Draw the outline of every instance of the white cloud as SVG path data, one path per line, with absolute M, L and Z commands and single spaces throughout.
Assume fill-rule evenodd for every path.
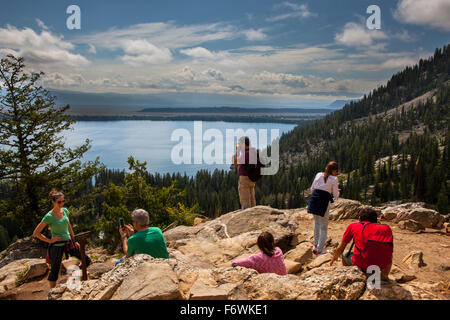
M 394 16 L 398 20 L 405 23 L 427 26 L 429 27 L 446 31 L 450 31 L 450 1 L 446 0 L 399 0 Z
M 335 39 L 337 43 L 349 46 L 361 47 L 362 46 L 373 46 L 376 40 L 383 40 L 389 38 L 384 32 L 377 30 L 369 30 L 364 26 L 360 24 L 352 22 L 348 22 L 344 27 L 341 33 L 335 34 Z
M 262 29 L 254 30 L 255 29 L 244 30 L 243 32 L 247 39 L 247 40 L 252 41 L 258 41 L 267 39 L 267 35 L 262 32 Z
M 125 40 L 121 42 L 121 46 L 123 50 L 127 54 L 120 58 L 124 61 L 124 62 L 134 66 L 138 66 L 144 64 L 162 64 L 170 62 L 172 59 L 172 55 L 169 49 L 165 48 L 159 48 L 146 40 L 138 39 L 140 40 Z
M 417 63 L 417 60 L 414 59 L 409 57 L 404 57 L 400 58 L 397 58 L 389 59 L 382 63 L 379 67 L 381 69 L 399 69 L 403 68 L 407 66 L 411 66 Z
M 301 5 L 289 2 L 283 2 L 283 3 L 275 5 L 274 8 L 279 8 L 283 7 L 291 9 L 291 12 L 286 13 L 267 18 L 266 21 L 271 22 L 275 22 L 287 19 L 296 18 L 298 18 L 302 19 L 314 16 L 317 16 L 317 14 L 310 12 L 306 4 L 301 4 Z
M 45 25 L 45 23 L 44 22 L 37 18 L 36 17 L 36 21 L 39 27 L 40 28 L 46 30 L 50 29 Z
M 223 81 L 225 80 L 222 72 L 218 70 L 211 68 L 207 70 L 206 69 L 205 74 L 208 76 L 214 79 L 219 81 Z
M 287 74 L 283 73 L 273 73 L 265 71 L 255 75 L 253 79 L 262 81 L 265 84 L 281 84 L 293 88 L 305 88 L 309 86 L 309 81 L 304 77 L 300 75 Z
M 85 66 L 90 63 L 86 58 L 79 54 L 70 53 L 70 50 L 74 50 L 75 46 L 71 43 L 63 40 L 62 36 L 55 36 L 50 32 L 43 30 L 38 34 L 30 28 L 25 28 L 21 30 L 7 24 L 6 28 L 0 28 L 0 48 L 9 52 L 17 56 L 21 56 L 25 58 L 26 62 L 35 65 L 43 64 L 48 65 L 73 66 Z
M 95 54 L 97 53 L 96 47 L 92 44 L 89 44 L 89 50 L 88 52 Z
M 154 22 L 134 25 L 124 28 L 112 28 L 107 31 L 93 34 L 80 36 L 74 39 L 74 43 L 93 44 L 97 47 L 109 49 L 116 49 L 121 47 L 120 43 L 126 40 L 136 40 L 145 39 L 154 45 L 161 48 L 177 49 L 182 48 L 199 46 L 201 44 L 209 41 L 228 40 L 236 38 L 240 36 L 240 32 L 236 27 L 222 23 L 177 26 L 172 22 L 162 23 L 164 22 Z
M 58 72 L 52 72 L 54 73 L 49 73 L 44 75 L 42 79 L 45 86 L 50 87 L 79 87 L 83 86 L 86 82 L 85 78 L 80 74 L 65 74 Z
M 209 50 L 202 47 L 195 47 L 197 48 L 192 48 L 180 50 L 180 54 L 181 53 L 188 56 L 196 58 L 207 58 L 211 59 L 214 58 L 214 54 L 210 51 Z
M 399 32 L 393 35 L 394 38 L 401 40 L 405 42 L 412 42 L 417 41 L 417 38 L 409 34 L 410 33 L 406 30 L 401 31 L 403 32 Z

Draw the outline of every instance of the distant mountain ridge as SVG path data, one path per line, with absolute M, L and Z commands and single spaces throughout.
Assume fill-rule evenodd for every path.
M 283 113 L 300 114 L 304 113 L 321 114 L 326 114 L 331 112 L 331 110 L 323 108 L 324 109 L 317 109 L 309 108 L 311 109 L 299 108 L 259 108 L 255 109 L 251 108 L 234 107 L 226 106 L 219 107 L 210 107 L 188 108 L 177 108 L 173 107 L 165 108 L 146 108 L 139 111 L 141 113 L 247 113 L 251 112 L 260 113 Z
M 351 100 L 336 100 L 327 106 L 326 108 L 331 109 L 341 109 L 343 107 L 347 104 L 351 102 L 355 102 L 358 100 L 354 99 L 349 99 Z

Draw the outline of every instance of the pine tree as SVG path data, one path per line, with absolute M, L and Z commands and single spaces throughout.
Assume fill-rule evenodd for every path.
M 42 88 L 39 83 L 43 73 L 26 73 L 24 59 L 9 55 L 0 61 L 0 183 L 9 185 L 14 196 L 9 199 L 2 200 L 3 213 L 13 217 L 18 220 L 24 235 L 29 234 L 43 214 L 48 208 L 49 204 L 47 196 L 52 187 L 56 187 L 65 193 L 66 197 L 70 202 L 70 195 L 74 195 L 100 169 L 98 160 L 82 165 L 80 160 L 85 152 L 90 148 L 88 139 L 82 146 L 73 149 L 67 148 L 64 144 L 62 133 L 70 128 L 74 121 L 69 120 L 66 114 L 69 106 L 59 108 L 55 106 L 55 101 L 48 91 Z
M 443 182 L 441 188 L 441 189 L 438 195 L 437 208 L 439 213 L 440 212 L 442 214 L 448 214 L 449 212 L 449 193 L 447 190 L 447 188 L 445 182 Z

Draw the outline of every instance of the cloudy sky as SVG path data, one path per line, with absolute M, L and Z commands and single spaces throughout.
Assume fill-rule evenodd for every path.
M 259 0 L 176 0 L 83 1 L 18 0 L 2 3 L 0 14 L 0 57 L 10 53 L 23 56 L 30 69 L 45 71 L 45 86 L 55 89 L 97 93 L 106 92 L 137 94 L 183 93 L 265 98 L 275 101 L 318 102 L 325 104 L 337 99 L 355 98 L 386 82 L 392 74 L 433 54 L 434 49 L 450 42 L 450 0 L 401 0 L 383 1 L 349 0 L 281 1 Z M 66 25 L 68 5 L 75 3 L 81 8 L 81 30 L 69 30 Z M 369 15 L 366 11 L 369 5 L 378 5 L 381 9 L 381 30 L 370 30 L 365 26 Z

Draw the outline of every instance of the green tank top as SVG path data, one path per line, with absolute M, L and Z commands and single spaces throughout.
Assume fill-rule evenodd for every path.
M 70 235 L 68 227 L 69 222 L 69 218 L 68 218 L 70 214 L 69 210 L 65 208 L 62 209 L 64 214 L 63 218 L 59 219 L 55 218 L 51 210 L 44 217 L 41 222 L 45 222 L 49 227 L 52 235 L 52 237 L 59 235 L 60 235 L 62 239 L 61 241 L 66 241 L 70 239 Z M 65 244 L 63 243 L 59 244 L 53 244 L 56 246 L 62 246 Z

